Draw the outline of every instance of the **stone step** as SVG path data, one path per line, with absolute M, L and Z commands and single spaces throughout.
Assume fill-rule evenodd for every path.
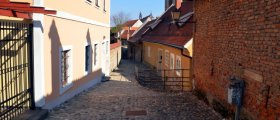
M 48 117 L 49 110 L 48 112 L 48 110 L 41 109 L 39 110 L 29 110 L 20 115 L 13 120 L 43 120 Z

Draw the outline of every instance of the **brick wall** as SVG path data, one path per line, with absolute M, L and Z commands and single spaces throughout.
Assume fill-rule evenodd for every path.
M 280 0 L 195 0 L 196 30 L 194 44 L 194 72 L 197 88 L 205 93 L 211 105 L 213 99 L 218 101 L 227 108 L 234 110 L 232 105 L 227 104 L 227 87 L 229 84 L 229 78 L 234 75 L 245 80 L 246 85 L 243 110 L 242 111 L 248 118 L 255 119 L 263 119 L 280 120 Z

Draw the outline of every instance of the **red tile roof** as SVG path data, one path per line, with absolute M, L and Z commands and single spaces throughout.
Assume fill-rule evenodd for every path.
M 32 14 L 34 13 L 51 14 L 56 14 L 56 11 L 52 10 L 47 10 L 43 7 L 40 7 L 30 6 L 30 3 L 24 2 L 11 2 L 8 0 L 2 0 L 0 3 L 0 15 L 3 16 L 14 17 L 28 19 L 32 19 Z
M 118 42 L 111 44 L 110 43 L 110 48 L 111 50 L 116 48 L 120 46 L 121 46 L 121 42 L 119 40 Z
M 123 39 L 129 39 L 135 31 L 136 30 L 126 30 L 121 34 L 120 38 Z
M 142 37 L 142 36 L 146 30 L 151 26 L 148 25 L 152 25 L 150 24 L 154 23 L 155 20 L 151 20 L 153 21 L 150 21 L 145 24 L 142 25 L 144 26 L 141 26 L 136 32 L 135 30 L 136 33 L 127 41 L 135 43 L 136 42 L 140 42 L 140 41 Z
M 174 6 L 165 12 L 163 16 L 158 19 L 162 20 L 154 29 L 150 29 L 149 31 L 145 33 L 142 40 L 144 41 L 158 43 L 175 47 L 179 48 L 183 48 L 183 47 L 193 36 L 193 24 L 191 23 L 187 23 L 179 27 L 174 24 L 171 24 L 172 19 L 171 16 L 171 11 L 175 10 L 177 8 Z M 185 1 L 187 2 L 183 2 L 181 7 L 179 10 L 181 11 L 181 15 L 184 15 L 188 13 L 193 11 L 193 2 L 191 1 Z M 189 20 L 193 20 L 191 16 Z
M 122 25 L 125 27 L 131 27 L 139 20 L 129 20 L 131 21 L 128 21 Z

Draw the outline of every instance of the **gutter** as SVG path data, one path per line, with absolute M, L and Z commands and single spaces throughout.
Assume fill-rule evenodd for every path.
M 191 59 L 192 59 L 192 57 L 188 55 L 185 55 L 183 51 L 185 50 L 183 49 L 181 49 L 181 53 L 182 55 Z
M 158 42 L 153 41 L 153 42 L 148 40 L 148 41 L 147 40 L 144 40 L 142 41 L 153 43 L 156 43 L 164 45 L 167 45 L 175 48 L 184 49 L 182 48 L 184 47 L 180 46 L 169 44 Z
M 156 43 L 164 45 L 166 45 L 176 48 L 181 49 L 181 53 L 182 55 L 191 59 L 192 59 L 192 57 L 188 55 L 185 55 L 183 51 L 184 49 L 184 47 L 179 46 L 175 45 L 162 43 L 158 42 L 154 42 L 146 41 L 144 42 Z

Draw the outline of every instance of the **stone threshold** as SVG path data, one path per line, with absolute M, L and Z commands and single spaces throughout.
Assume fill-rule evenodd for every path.
M 40 109 L 36 110 L 29 110 L 20 115 L 13 120 L 43 120 L 47 118 L 48 116 L 49 111 L 44 109 Z

